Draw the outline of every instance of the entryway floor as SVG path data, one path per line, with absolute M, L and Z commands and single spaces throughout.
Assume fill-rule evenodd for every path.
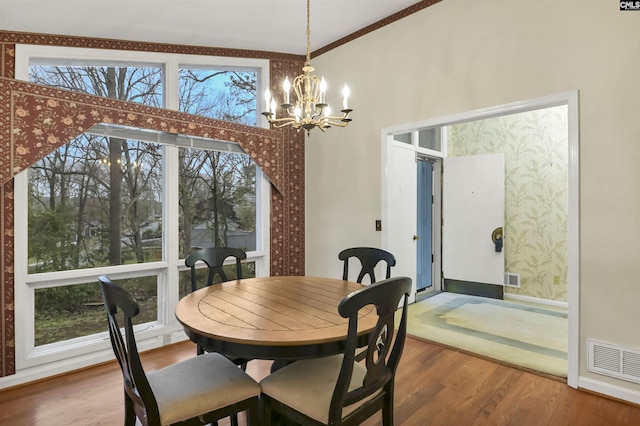
M 408 307 L 408 326 L 407 333 L 427 340 L 514 365 L 564 378 L 567 377 L 568 316 L 566 308 L 509 300 L 501 300 L 445 292 L 436 294 L 428 293 L 422 297 L 418 292 L 418 301 Z

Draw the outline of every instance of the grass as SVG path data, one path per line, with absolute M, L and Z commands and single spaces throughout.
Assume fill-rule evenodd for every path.
M 107 331 L 106 313 L 103 305 L 99 287 L 96 283 L 87 283 L 78 285 L 36 290 L 35 297 L 36 305 L 35 328 L 34 333 L 35 347 Z M 143 277 L 134 279 L 122 280 L 118 283 L 128 291 L 140 306 L 140 313 L 134 319 L 134 325 L 157 320 L 157 286 L 155 277 Z M 119 320 L 121 327 L 123 320 Z
M 107 331 L 107 326 L 106 313 L 102 304 L 99 305 L 89 306 L 76 313 L 60 312 L 37 317 L 35 323 L 35 345 L 38 346 Z M 139 302 L 140 308 L 140 313 L 134 320 L 134 324 L 157 321 L 157 303 L 155 297 L 149 300 Z
M 36 315 L 35 320 L 35 347 L 107 331 L 107 325 L 106 316 L 98 284 L 94 282 L 82 284 L 35 290 Z M 140 306 L 140 314 L 134 318 L 134 325 L 157 321 L 157 280 L 154 276 L 114 281 L 128 291 Z M 180 276 L 179 294 L 182 298 L 190 289 L 190 275 L 188 271 L 181 271 Z M 254 264 L 243 264 L 243 277 L 247 278 L 255 276 Z M 207 269 L 198 269 L 197 276 L 198 282 L 202 283 L 206 281 Z M 229 279 L 235 279 L 235 265 L 227 265 L 225 269 Z

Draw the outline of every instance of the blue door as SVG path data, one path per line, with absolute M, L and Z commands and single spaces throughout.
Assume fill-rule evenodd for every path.
M 420 291 L 432 286 L 432 271 L 433 253 L 432 249 L 433 211 L 433 163 L 429 161 L 418 158 L 417 165 L 417 258 L 416 289 Z

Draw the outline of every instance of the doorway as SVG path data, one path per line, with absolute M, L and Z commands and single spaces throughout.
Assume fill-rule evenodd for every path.
M 417 246 L 417 251 L 416 290 L 418 293 L 426 291 L 433 287 L 433 197 L 433 164 L 434 160 L 425 156 L 417 156 L 417 232 L 416 236 Z
M 383 247 L 388 247 L 392 252 L 400 246 L 402 254 L 397 258 L 410 260 L 415 255 L 417 244 L 407 244 L 405 236 L 395 231 L 393 221 L 398 219 L 398 214 L 393 212 L 393 206 L 406 205 L 400 200 L 396 199 L 393 205 L 387 203 L 387 195 L 395 189 L 387 184 L 393 170 L 387 167 L 393 155 L 389 148 L 392 135 L 417 129 L 437 127 L 443 129 L 450 125 L 506 116 L 515 113 L 540 110 L 551 107 L 564 106 L 567 119 L 566 133 L 568 141 L 565 150 L 567 167 L 566 178 L 568 188 L 566 222 L 567 242 L 566 247 L 567 270 L 566 274 L 567 290 L 566 298 L 568 307 L 569 324 L 568 347 L 568 385 L 577 387 L 578 367 L 578 277 L 578 160 L 577 92 L 569 92 L 563 94 L 481 110 L 385 129 L 383 133 L 382 153 L 383 165 L 383 207 L 382 212 L 383 222 L 387 223 L 382 239 Z M 436 157 L 446 157 L 448 146 L 442 146 L 440 151 L 431 154 Z M 402 270 L 402 274 L 416 279 L 415 265 L 412 270 Z M 404 209 L 404 222 L 412 222 L 406 218 L 408 209 Z M 434 243 L 434 254 L 437 254 L 440 245 Z M 414 151 L 420 151 L 422 147 L 414 145 Z M 436 271 L 441 263 L 434 262 Z M 399 243 L 397 239 L 403 239 L 405 243 Z M 552 162 L 546 166 L 553 167 Z M 462 155 L 456 152 L 451 155 Z M 415 226 L 411 232 L 415 233 Z

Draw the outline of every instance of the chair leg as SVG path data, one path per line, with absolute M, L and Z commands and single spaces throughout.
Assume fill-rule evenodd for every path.
M 260 418 L 260 405 L 259 401 L 257 404 L 251 406 L 246 412 L 246 417 L 247 415 L 246 422 L 247 426 L 257 426 L 262 424 Z
M 230 420 L 231 426 L 238 426 L 238 416 L 236 412 L 235 414 L 234 414 L 230 416 Z
M 265 401 L 265 397 L 263 395 L 260 399 L 260 410 L 262 423 L 262 426 L 271 426 L 271 421 L 272 411 L 270 405 Z
M 393 384 L 386 389 L 385 393 L 382 411 L 383 422 L 383 426 L 393 426 L 394 422 L 394 391 Z
M 132 400 L 128 396 L 125 391 L 124 400 L 125 404 L 125 423 L 124 421 L 125 426 L 135 426 L 137 417 L 134 408 L 134 404 Z
M 199 343 L 197 346 L 197 355 L 201 355 L 204 354 L 204 350 L 202 346 Z

